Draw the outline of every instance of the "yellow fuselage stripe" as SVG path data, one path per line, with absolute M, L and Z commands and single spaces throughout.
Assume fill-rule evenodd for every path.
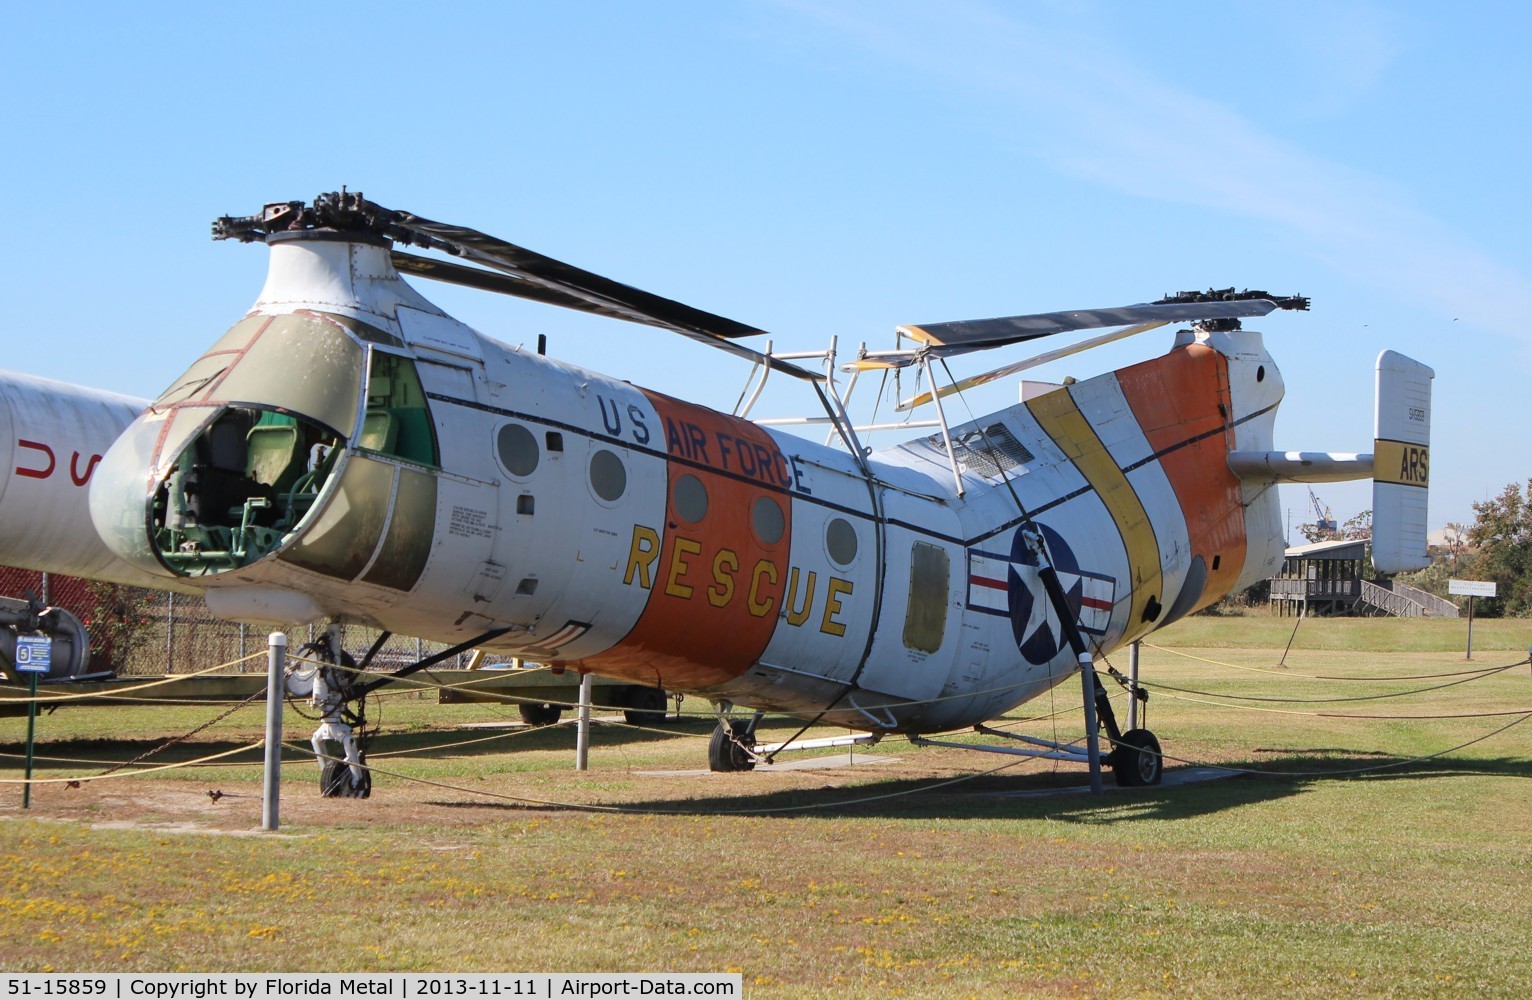
M 1026 404 L 1041 427 L 1081 473 L 1105 506 L 1119 531 L 1126 553 L 1132 590 L 1129 616 L 1123 641 L 1129 641 L 1152 630 L 1154 623 L 1144 621 L 1145 610 L 1151 600 L 1157 601 L 1162 610 L 1167 602 L 1161 592 L 1162 576 L 1158 543 L 1148 515 L 1135 490 L 1075 403 L 1066 388 L 1029 400 Z

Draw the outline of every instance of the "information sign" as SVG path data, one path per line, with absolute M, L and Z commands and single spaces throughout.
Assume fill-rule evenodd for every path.
M 16 637 L 15 669 L 22 672 L 47 673 L 50 667 L 51 657 L 51 638 L 46 636 L 23 636 Z
M 1497 597 L 1497 583 L 1489 581 L 1479 581 L 1455 579 L 1449 579 L 1449 594 L 1463 596 L 1486 597 Z

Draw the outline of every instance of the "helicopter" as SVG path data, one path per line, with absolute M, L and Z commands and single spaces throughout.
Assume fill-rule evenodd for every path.
M 976 729 L 1079 674 L 1084 684 L 1088 740 L 1107 735 L 1110 766 L 1120 785 L 1158 784 L 1163 754 L 1153 732 L 1119 727 L 1093 662 L 1272 574 L 1284 555 L 1277 483 L 1374 479 L 1374 562 L 1383 573 L 1426 566 L 1431 368 L 1389 350 L 1379 354 L 1372 453 L 1282 452 L 1272 446 L 1284 382 L 1260 335 L 1241 321 L 1310 306 L 1308 298 L 1229 289 L 1179 293 L 1136 305 L 898 327 L 896 349 L 786 353 L 749 346 L 767 332 L 612 280 L 473 230 L 390 209 L 347 190 L 215 220 L 214 238 L 266 245 L 270 270 L 255 305 L 122 429 L 88 479 L 89 553 L 60 558 L 7 536 L 0 561 L 203 594 L 212 612 L 235 621 L 355 623 L 451 644 L 444 655 L 475 647 L 709 699 L 719 718 L 709 746 L 710 769 L 736 772 L 808 743 L 758 744 L 755 724 L 766 711 L 848 727 L 859 741 Z M 727 414 L 482 335 L 426 300 L 406 278 L 438 280 L 657 327 L 748 360 L 754 388 Z M 964 422 L 948 421 L 942 399 L 1073 353 L 1179 323 L 1165 355 L 1069 384 L 1024 382 L 1017 404 Z M 371 784 L 350 729 L 368 692 L 439 657 L 367 680 L 332 626 L 324 653 L 336 669 L 319 680 L 349 773 L 326 777 L 325 794 L 365 795 Z M 846 407 L 859 375 L 915 370 L 928 386 L 898 408 L 931 407 L 930 432 L 874 451 Z M 772 375 L 802 383 L 823 414 L 791 421 L 829 427 L 824 445 L 747 414 Z M 950 359 L 1087 329 L 1105 333 L 967 378 L 937 382 Z M 1012 752 L 1082 761 L 1078 746 L 1029 739 Z M 23 466 L 4 463 L 12 488 Z

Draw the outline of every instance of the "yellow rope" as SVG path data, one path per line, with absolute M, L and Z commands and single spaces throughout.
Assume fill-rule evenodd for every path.
M 1338 675 L 1323 675 L 1307 674 L 1284 669 L 1263 668 L 1232 663 L 1195 655 L 1184 651 L 1140 641 L 1142 646 L 1205 663 L 1236 669 L 1270 674 L 1291 678 L 1342 681 L 1367 681 L 1378 682 L 1431 679 L 1471 675 L 1501 669 L 1500 667 L 1479 668 L 1450 672 L 1427 674 L 1376 676 Z M 1519 666 L 1528 661 L 1523 660 L 1509 666 Z
M 368 753 L 369 758 L 391 758 L 432 751 L 450 749 L 518 736 L 549 727 L 535 727 L 530 726 L 496 733 L 489 736 L 479 737 L 461 741 L 406 749 Z
M 1160 697 L 1227 709 L 1235 709 L 1293 716 L 1320 718 L 1405 721 L 1416 720 L 1439 720 L 1504 716 L 1532 714 L 1532 708 L 1497 711 L 1484 711 L 1448 714 L 1418 715 L 1383 715 L 1323 712 L 1279 709 L 1257 706 L 1232 704 L 1170 693 L 1162 689 L 1157 692 Z
M 859 703 L 857 707 L 868 710 L 938 704 L 944 701 L 966 699 L 1028 687 L 1037 682 L 1030 678 L 1018 682 L 915 701 L 899 700 L 867 704 Z M 518 671 L 488 671 L 490 676 L 453 684 L 437 682 L 412 676 L 400 680 L 400 684 L 411 684 L 423 689 L 450 690 L 471 687 L 482 682 L 489 682 L 498 674 L 503 677 L 508 674 L 518 677 L 537 672 L 552 671 L 547 665 Z M 486 704 L 500 703 L 510 705 L 526 703 L 537 704 L 552 702 L 573 709 L 578 707 L 575 701 L 558 698 L 505 694 L 490 690 L 483 693 L 494 697 L 486 700 Z M 329 664 L 306 657 L 289 657 L 290 660 L 317 665 L 325 665 L 348 671 L 362 677 L 390 676 L 378 671 Z M 609 712 L 626 711 L 632 706 L 592 704 L 592 710 Z M 394 695 L 407 692 L 381 690 L 373 693 L 371 697 Z M 609 683 L 626 684 L 636 683 L 615 678 L 606 678 Z M 712 717 L 711 711 L 700 711 L 694 714 L 700 718 Z M 788 713 L 778 713 L 791 718 Z
M 135 770 L 88 776 L 38 779 L 0 779 L 0 784 L 19 784 L 76 783 L 126 777 L 132 777 L 161 771 L 177 769 L 201 764 L 261 747 L 265 741 L 258 741 L 241 747 L 184 762 L 151 766 Z
M 718 810 L 686 809 L 658 809 L 646 807 L 571 803 L 537 799 L 494 792 L 486 789 L 474 789 L 369 766 L 365 763 L 358 765 L 369 772 L 460 793 L 510 801 L 528 805 L 563 810 L 646 815 L 695 815 L 702 812 L 711 815 L 747 815 L 810 811 L 856 805 L 899 798 L 969 781 L 1033 762 L 1035 758 L 1019 758 L 985 770 L 912 788 L 881 794 L 828 802 L 776 807 Z M 344 759 L 325 754 L 322 759 L 345 763 Z M 298 749 L 290 744 L 283 744 L 289 749 Z
M 58 764 L 67 764 L 98 767 L 119 766 L 123 765 L 125 761 L 84 758 L 74 758 L 40 755 L 34 755 L 34 761 Z M 206 761 L 189 763 L 185 766 L 253 767 L 264 766 L 264 761 L 257 760 L 246 762 L 210 763 Z M 0 752 L 0 758 L 18 760 L 24 760 L 25 754 Z M 312 753 L 308 752 L 296 760 L 301 761 L 312 757 Z M 284 763 L 292 762 L 296 758 L 284 758 Z M 84 780 L 82 779 L 65 779 L 69 780 Z
M 247 660 L 266 655 L 263 653 L 254 653 L 228 662 L 189 673 L 168 675 L 157 680 L 122 688 L 74 694 L 46 695 L 38 695 L 35 701 L 39 703 L 76 701 L 94 698 L 119 698 L 137 691 L 164 685 L 189 678 L 202 676 L 224 670 Z M 26 696 L 18 697 L 0 697 L 0 704 L 9 703 L 19 703 L 24 704 L 35 699 Z

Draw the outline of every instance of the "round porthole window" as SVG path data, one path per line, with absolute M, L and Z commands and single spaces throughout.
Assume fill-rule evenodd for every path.
M 774 545 L 781 540 L 785 532 L 785 518 L 781 507 L 777 501 L 769 496 L 757 497 L 752 509 L 752 526 L 757 539 L 765 545 Z
M 523 477 L 529 476 L 537 467 L 540 455 L 536 437 L 526 427 L 516 424 L 506 424 L 500 428 L 497 437 L 497 448 L 499 459 L 506 470 L 514 476 Z
M 626 469 L 621 459 L 615 452 L 603 449 L 596 452 L 591 456 L 589 471 L 591 488 L 597 497 L 608 502 L 614 502 L 621 498 L 626 488 Z
M 677 516 L 688 523 L 695 524 L 699 522 L 705 517 L 708 507 L 708 494 L 705 486 L 696 476 L 685 474 L 677 478 L 672 489 L 672 506 Z
M 856 557 L 858 550 L 858 540 L 855 529 L 847 519 L 836 517 L 828 522 L 825 535 L 825 542 L 828 555 L 835 564 L 842 567 L 848 566 Z

